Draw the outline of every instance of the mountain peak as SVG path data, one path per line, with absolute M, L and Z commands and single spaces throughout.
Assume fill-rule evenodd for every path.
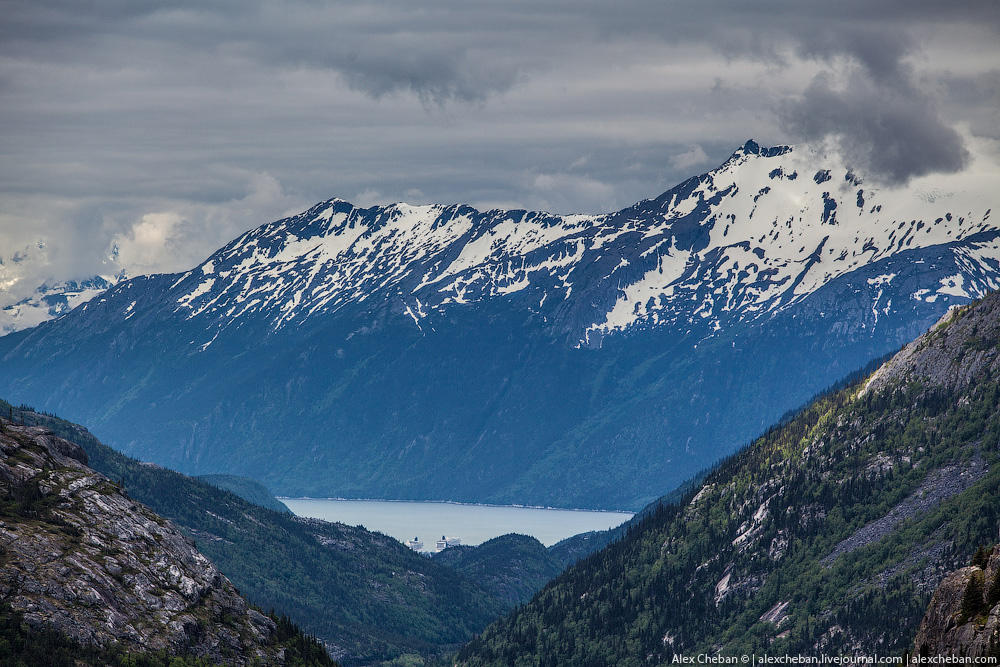
M 754 139 L 748 139 L 743 146 L 736 150 L 732 157 L 737 157 L 750 155 L 754 155 L 764 157 L 775 157 L 792 152 L 792 147 L 787 145 L 782 145 L 771 147 L 762 147 Z
M 760 146 L 752 139 L 748 139 L 742 148 L 743 152 L 745 153 L 760 154 Z

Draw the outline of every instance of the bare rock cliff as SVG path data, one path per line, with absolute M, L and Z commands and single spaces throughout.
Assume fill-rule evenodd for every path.
M 1000 307 L 1000 299 L 994 296 L 984 298 L 981 302 L 950 310 L 932 329 L 907 345 L 873 375 L 865 390 L 877 390 L 897 382 L 924 381 L 934 385 L 957 389 L 965 388 L 975 377 L 981 377 L 988 370 L 995 373 L 1000 369 L 1000 318 L 995 311 Z
M 133 500 L 110 480 L 86 466 L 87 454 L 78 446 L 55 436 L 44 428 L 19 426 L 0 418 L 0 597 L 22 614 L 30 626 L 48 626 L 82 642 L 102 646 L 115 642 L 134 650 L 160 650 L 206 657 L 219 664 L 282 664 L 280 651 L 267 645 L 276 628 L 272 621 L 249 607 L 233 586 L 175 525 Z
M 1000 656 L 1000 547 L 996 547 L 989 555 L 986 561 L 955 571 L 944 579 L 935 592 L 920 627 L 915 642 L 913 663 L 919 656 L 965 656 L 969 657 Z

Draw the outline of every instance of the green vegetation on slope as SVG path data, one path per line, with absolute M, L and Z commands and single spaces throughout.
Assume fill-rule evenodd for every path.
M 545 588 L 533 601 L 497 622 L 461 650 L 455 661 L 466 666 L 668 665 L 675 654 L 715 653 L 731 654 L 902 653 L 910 647 L 933 588 L 945 573 L 965 561 L 978 545 L 993 540 L 1000 515 L 1000 382 L 997 317 L 992 314 L 969 345 L 954 339 L 938 358 L 925 363 L 935 379 L 906 376 L 879 391 L 860 392 L 860 383 L 819 399 L 782 427 L 774 429 L 718 467 L 698 490 L 676 504 L 663 506 L 630 527 L 621 539 L 577 564 Z M 972 378 L 967 384 L 951 382 L 949 378 Z M 988 311 L 998 303 L 993 297 L 984 309 Z
M 195 478 L 217 487 L 231 492 L 250 502 L 275 511 L 291 514 L 290 510 L 281 502 L 275 498 L 267 488 L 260 482 L 251 478 L 222 474 L 213 474 L 211 475 L 200 475 Z
M 547 583 L 561 572 L 563 567 L 536 538 L 524 535 L 508 534 L 494 538 L 475 547 L 465 546 L 451 547 L 433 555 L 433 559 L 465 575 L 504 602 L 506 608 L 510 608 L 526 602 Z
M 90 466 L 122 485 L 130 496 L 175 522 L 196 539 L 199 550 L 210 558 L 253 604 L 286 614 L 329 646 L 337 658 L 346 664 L 375 662 L 410 653 L 432 655 L 456 647 L 492 621 L 503 608 L 497 600 L 463 576 L 412 551 L 394 539 L 356 527 L 297 518 L 252 504 L 229 492 L 155 465 L 142 463 L 106 447 L 83 428 L 60 419 L 0 402 L 0 411 L 17 420 L 48 427 L 58 435 L 79 444 L 88 452 Z

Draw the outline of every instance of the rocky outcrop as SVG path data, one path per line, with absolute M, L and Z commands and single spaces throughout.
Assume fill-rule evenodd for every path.
M 994 548 L 986 563 L 980 563 L 955 571 L 944 579 L 935 592 L 916 636 L 912 663 L 922 656 L 966 656 L 971 657 L 1000 656 L 1000 548 Z
M 984 299 L 976 304 L 952 309 L 929 331 L 907 345 L 875 373 L 864 391 L 878 390 L 885 387 L 914 380 L 926 381 L 930 384 L 951 389 L 962 389 L 975 378 L 981 377 L 988 371 L 994 373 L 1000 370 L 1000 317 L 994 312 L 1000 305 L 998 299 Z
M 86 466 L 87 454 L 77 445 L 57 437 L 44 428 L 19 426 L 0 419 L 0 597 L 21 613 L 30 626 L 47 626 L 84 643 L 105 647 L 115 642 L 131 650 L 159 650 L 203 656 L 219 664 L 282 664 L 281 651 L 268 645 L 276 627 L 271 620 L 249 607 L 233 586 L 175 525 L 130 499 L 117 484 Z

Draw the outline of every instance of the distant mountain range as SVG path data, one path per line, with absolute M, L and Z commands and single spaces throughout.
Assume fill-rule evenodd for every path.
M 124 279 L 124 274 L 106 276 L 94 276 L 87 280 L 58 282 L 51 285 L 46 283 L 38 287 L 31 296 L 3 306 L 0 310 L 0 335 L 36 326 L 42 322 L 61 316 L 79 305 L 104 292 L 118 282 Z
M 946 311 L 1000 286 L 1000 227 L 991 219 L 992 191 L 944 191 L 919 184 L 893 189 L 876 186 L 830 157 L 786 147 L 764 148 L 750 141 L 718 168 L 617 213 L 590 216 L 400 204 L 362 209 L 338 199 L 249 231 L 187 273 L 128 279 L 61 318 L 0 338 L 0 391 L 89 424 L 104 440 L 131 454 L 193 474 L 227 473 L 257 478 L 282 495 L 434 499 L 636 510 L 735 449 L 832 382 L 916 336 Z

